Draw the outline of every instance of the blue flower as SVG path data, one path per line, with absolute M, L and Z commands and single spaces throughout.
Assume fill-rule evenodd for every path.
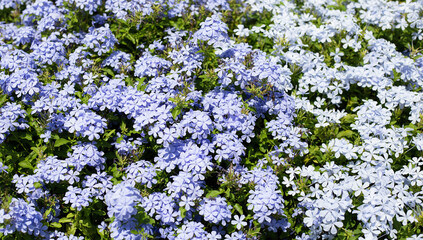
M 97 28 L 91 27 L 89 30 L 89 32 L 82 41 L 82 45 L 83 44 L 90 49 L 91 49 L 95 52 L 100 56 L 105 53 L 114 48 L 115 45 L 118 41 L 113 34 L 109 28 L 109 24 L 105 24 L 105 26 Z
M 7 173 L 8 166 L 2 164 L 4 163 L 0 162 L 0 173 L 5 172 Z
M 109 217 L 115 217 L 119 221 L 124 222 L 128 220 L 133 215 L 137 213 L 136 206 L 144 200 L 137 189 L 133 187 L 128 185 L 124 182 L 117 185 L 113 186 L 113 188 L 106 193 L 105 198 L 105 202 L 108 207 L 108 213 Z
M 89 175 L 86 176 L 84 181 L 82 182 L 82 186 L 89 191 L 90 195 L 100 200 L 104 200 L 104 195 L 111 189 L 112 189 L 113 185 L 111 181 L 112 177 L 107 175 L 106 172 L 100 172 L 102 173 L 97 173 Z
M 4 106 L 0 108 L 0 143 L 2 143 L 10 132 L 14 131 L 17 129 L 24 129 L 29 127 L 30 126 L 25 123 L 24 117 L 25 118 L 26 113 L 25 111 L 21 109 L 21 105 L 14 103 L 7 102 Z
M 81 107 L 82 108 L 72 110 L 69 115 L 67 115 L 65 120 L 64 127 L 71 133 L 75 132 L 77 136 L 81 136 L 88 137 L 89 140 L 100 139 L 100 134 L 104 133 L 104 129 L 107 125 L 106 124 L 106 120 L 97 114 L 85 108 Z
M 3 219 L 9 219 L 10 221 L 5 227 L 4 229 L 0 229 L 0 232 L 3 232 L 4 235 L 8 235 L 16 231 L 29 234 L 35 236 L 46 236 L 47 227 L 41 222 L 43 219 L 42 214 L 35 209 L 35 205 L 32 203 L 27 203 L 26 200 L 13 198 L 10 204 L 8 213 L 3 216 Z
M 177 206 L 173 200 L 173 198 L 168 196 L 164 193 L 154 192 L 144 199 L 142 206 L 148 214 L 158 220 L 163 224 L 171 225 L 178 222 L 177 217 L 179 216 L 179 212 Z
M 103 164 L 105 163 L 105 159 L 103 157 L 104 153 L 100 151 L 98 151 L 98 149 L 94 144 L 90 142 L 85 142 L 87 143 L 81 143 L 72 147 L 73 153 L 68 153 L 68 157 L 69 158 L 65 159 L 68 165 L 74 166 L 77 171 L 81 171 L 86 165 L 93 167 L 94 167 L 99 170 L 104 168 Z
M 68 186 L 67 190 L 68 190 L 63 198 L 64 203 L 70 203 L 71 207 L 75 208 L 79 211 L 84 207 L 90 206 L 89 205 L 91 201 L 92 203 L 92 200 L 90 192 L 88 189 L 81 189 L 77 187 L 69 186 Z
M 272 221 L 271 216 L 274 214 L 283 215 L 284 201 L 281 194 L 281 190 L 276 190 L 274 185 L 270 184 L 268 185 L 257 185 L 254 190 L 250 190 L 250 195 L 247 201 L 251 205 L 247 205 L 249 210 L 253 210 L 254 214 L 254 219 L 256 219 L 259 223 L 268 222 L 270 223 Z
M 102 62 L 102 66 L 109 66 L 113 68 L 113 70 L 119 73 L 123 71 L 124 72 L 132 69 L 131 62 L 130 64 L 131 55 L 127 53 L 120 51 L 114 51 L 113 53 Z
M 200 23 L 200 29 L 196 32 L 194 33 L 193 37 L 196 41 L 197 40 L 207 41 L 209 45 L 214 45 L 221 42 L 227 42 L 229 41 L 229 37 L 227 32 L 228 28 L 226 24 L 220 20 L 220 16 L 217 14 L 215 14 L 210 17 L 206 18 L 205 22 Z
M 34 50 L 31 54 L 36 62 L 40 64 L 41 65 L 51 65 L 54 63 L 59 65 L 62 64 L 66 63 L 66 50 L 63 44 L 60 40 L 55 37 L 50 36 L 48 39 L 44 39 L 43 41 L 38 44 L 34 44 L 30 47 Z
M 241 231 L 237 231 L 239 232 L 234 232 L 231 234 L 230 235 L 228 234 L 225 235 L 225 240 L 246 240 L 247 238 L 246 234 Z
M 177 230 L 177 237 L 174 239 L 181 240 L 190 239 L 194 239 L 198 240 L 205 239 L 206 237 L 207 232 L 203 229 L 204 227 L 205 226 L 201 223 L 197 222 L 189 222 L 183 225 L 182 226 L 182 227 Z
M 207 138 L 213 130 L 214 128 L 213 124 L 208 114 L 208 113 L 200 111 L 188 111 L 183 117 L 180 123 L 178 123 L 176 128 L 181 131 L 180 136 L 185 136 L 189 134 L 192 138 L 192 139 L 196 139 L 201 140 Z
M 70 169 L 67 161 L 63 160 L 59 160 L 56 156 L 50 156 L 45 159 L 40 161 L 37 165 L 37 169 L 35 169 L 35 175 L 41 179 L 46 183 L 55 182 L 66 181 L 72 178 L 71 182 L 76 178 L 80 171 L 75 171 L 70 172 Z M 68 174 L 72 173 L 72 175 Z
M 135 65 L 135 71 L 134 75 L 141 78 L 146 76 L 155 77 L 159 76 L 162 71 L 164 72 L 168 70 L 168 69 L 172 64 L 172 63 L 166 60 L 159 57 L 153 56 L 148 52 L 144 52 L 146 53 L 139 59 L 137 61 Z
M 203 216 L 205 221 L 211 222 L 215 224 L 222 224 L 224 227 L 228 221 L 229 222 L 231 218 L 231 212 L 232 206 L 228 205 L 227 206 L 226 199 L 222 197 L 217 197 L 214 199 L 204 199 L 200 204 L 199 210 L 199 214 Z
M 75 6 L 86 11 L 91 15 L 93 14 L 102 3 L 102 1 L 100 0 L 70 0 L 69 3 L 77 5 Z
M 12 72 L 18 69 L 32 69 L 36 68 L 36 66 L 32 55 L 27 53 L 22 50 L 18 49 L 14 50 L 12 50 L 8 51 L 1 56 L 0 64 L 2 68 L 8 69 Z
M 126 166 L 125 172 L 127 173 L 127 177 L 124 180 L 128 182 L 133 181 L 133 185 L 135 186 L 135 183 L 140 183 L 147 186 L 149 188 L 151 188 L 153 184 L 157 184 L 157 180 L 155 178 L 157 174 L 156 172 L 157 170 L 155 166 L 151 163 L 143 160 L 140 160 L 135 163 L 130 164 L 127 168 Z

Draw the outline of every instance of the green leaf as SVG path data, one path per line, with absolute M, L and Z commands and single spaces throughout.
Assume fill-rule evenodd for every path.
M 38 147 L 31 147 L 31 150 L 37 154 L 37 155 L 42 156 L 44 151 L 47 149 L 47 146 L 40 146 Z
M 344 130 L 346 131 L 342 131 L 337 134 L 337 138 L 340 138 L 345 137 L 349 138 L 353 136 L 354 132 L 350 130 Z
M 97 228 L 94 227 L 91 223 L 85 222 L 83 223 L 85 224 L 80 225 L 80 228 L 79 228 L 84 235 L 87 236 L 87 239 L 93 239 L 93 238 L 97 233 Z
M 226 192 L 225 190 L 225 197 L 228 199 L 232 198 L 231 197 L 231 193 L 230 188 L 227 188 Z
M 59 223 L 68 223 L 73 222 L 73 219 L 67 218 L 61 218 L 59 221 Z
M 110 131 L 105 134 L 103 138 L 105 141 L 109 141 L 108 140 L 111 136 L 111 135 L 115 133 L 117 131 L 114 129 Z
M 209 192 L 208 192 L 206 196 L 206 198 L 212 198 L 217 197 L 220 193 L 221 195 L 222 191 L 217 190 L 213 190 Z
M 146 224 L 154 224 L 155 222 L 156 221 L 152 218 L 145 212 L 141 210 L 135 215 L 135 217 L 138 221 L 139 223 Z
M 103 71 L 108 74 L 114 77 L 115 75 L 115 73 L 113 72 L 114 71 L 108 68 L 103 68 Z
M 30 162 L 36 158 L 37 157 L 37 153 L 33 151 L 24 159 L 29 162 Z
M 32 139 L 32 135 L 29 133 L 27 133 L 21 138 L 26 139 L 31 141 Z
M 1 94 L 0 99 L 0 108 L 7 100 L 7 95 L 5 94 Z
M 78 98 L 82 98 L 82 92 L 78 91 L 76 91 L 75 94 Z
M 419 128 L 417 126 L 411 123 L 410 124 L 404 127 L 405 128 L 413 128 L 411 129 L 416 130 Z
M 68 143 L 69 142 L 70 142 L 69 140 L 61 138 L 59 138 L 59 139 L 55 141 L 54 147 L 58 147 Z
M 67 231 L 66 230 L 67 234 L 70 234 L 68 235 L 72 234 L 74 235 L 77 229 L 76 224 L 68 224 L 66 225 Z
M 126 35 L 126 37 L 134 44 L 136 44 L 136 39 L 130 34 Z
M 237 204 L 234 205 L 234 209 L 238 211 L 242 216 L 243 214 L 242 206 L 241 205 L 237 203 Z
M 19 166 L 21 166 L 23 168 L 33 169 L 33 167 L 30 161 L 26 160 L 19 162 Z
M 139 91 L 145 91 L 145 90 L 147 86 L 148 85 L 141 82 L 139 84 L 138 82 L 137 89 Z
M 257 236 L 258 233 L 259 235 L 260 231 L 260 227 L 256 227 L 248 230 L 248 235 Z
M 127 130 L 126 124 L 123 120 L 120 127 L 123 134 L 125 134 L 128 129 Z M 121 140 L 123 140 L 123 136 L 122 136 L 117 139 L 117 143 L 120 143 Z
M 343 123 L 351 123 L 355 122 L 355 118 L 358 116 L 355 114 L 348 114 L 342 118 L 341 121 Z
M 116 169 L 117 170 L 113 172 L 113 177 L 115 178 L 119 178 L 123 175 L 122 172 Z
M 47 209 L 43 215 L 43 218 L 47 218 L 50 213 L 51 213 L 53 209 L 52 208 L 48 208 L 50 209 Z
M 135 78 L 135 79 L 138 83 L 139 84 L 143 84 L 146 79 L 146 77 L 141 77 L 143 78 Z
M 259 137 L 260 141 L 266 140 L 268 138 L 267 131 L 266 129 L 262 129 L 262 131 L 260 133 Z
M 181 217 L 184 218 L 185 218 L 187 210 L 183 207 L 180 208 Z
M 182 110 L 181 108 L 177 106 L 178 107 L 173 108 L 171 111 L 173 117 L 175 120 L 178 116 L 182 111 Z
M 55 222 L 51 223 L 50 222 L 49 226 L 55 228 L 60 228 L 63 226 L 59 223 Z

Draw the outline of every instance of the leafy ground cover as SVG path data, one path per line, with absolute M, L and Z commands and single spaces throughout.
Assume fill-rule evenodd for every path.
M 221 1 L 155 0 L 71 0 L 67 1 L 31 0 L 0 0 L 0 239 L 382 239 L 423 239 L 422 187 L 423 183 L 423 120 L 423 60 L 421 52 L 423 36 L 423 1 L 363 1 L 322 0 L 302 1 L 272 0 Z

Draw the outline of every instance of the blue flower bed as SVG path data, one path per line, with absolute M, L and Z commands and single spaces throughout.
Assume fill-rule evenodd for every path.
M 225 239 L 423 239 L 423 191 L 423 115 L 422 1 L 332 1 L 247 0 L 207 1 L 60 0 L 0 0 L 0 239 Z

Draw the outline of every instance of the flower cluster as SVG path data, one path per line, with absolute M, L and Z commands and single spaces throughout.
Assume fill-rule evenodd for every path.
M 5 224 L 4 228 L 0 229 L 0 233 L 7 235 L 12 233 L 17 232 L 27 233 L 34 236 L 45 236 L 46 234 L 47 226 L 44 226 L 42 222 L 43 218 L 41 213 L 35 209 L 35 205 L 31 203 L 27 203 L 25 200 L 13 198 L 9 206 L 9 209 L 6 215 L 3 209 L 0 210 L 0 222 Z
M 24 129 L 30 127 L 28 126 L 30 125 L 26 124 L 24 117 L 25 119 L 26 114 L 19 104 L 13 103 L 6 103 L 6 105 L 1 108 L 0 109 L 1 116 L 0 121 L 1 126 L 0 131 L 0 142 L 1 144 L 4 140 L 5 142 L 6 137 L 9 133 L 14 131 L 17 129 Z
M 95 52 L 100 56 L 105 53 L 112 49 L 117 42 L 117 40 L 109 28 L 109 27 L 106 23 L 106 25 L 99 28 L 93 28 L 95 27 L 90 28 L 88 33 L 87 33 L 82 41 L 82 45 L 83 43 L 87 48 L 92 50 Z

